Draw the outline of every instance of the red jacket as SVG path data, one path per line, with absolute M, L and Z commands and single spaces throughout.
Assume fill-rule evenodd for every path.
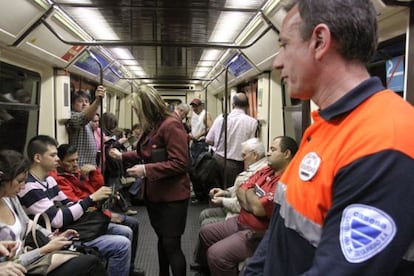
M 64 194 L 72 201 L 78 201 L 88 196 L 96 191 L 104 185 L 104 179 L 101 173 L 97 170 L 90 172 L 88 177 L 81 176 L 80 171 L 76 174 L 72 174 L 62 171 L 58 169 L 49 173 L 57 182 L 59 187 Z
M 270 166 L 266 166 L 258 171 L 248 179 L 245 183 L 241 184 L 240 189 L 246 190 L 251 189 L 256 187 L 260 187 L 261 191 L 256 193 L 266 213 L 266 216 L 260 217 L 254 215 L 243 208 L 242 207 L 240 211 L 239 220 L 240 224 L 248 226 L 256 231 L 265 231 L 268 227 L 269 222 L 272 215 L 274 204 L 274 193 L 277 183 L 280 178 L 281 174 L 275 175 L 274 170 Z

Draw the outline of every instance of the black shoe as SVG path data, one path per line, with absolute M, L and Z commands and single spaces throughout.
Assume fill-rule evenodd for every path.
M 191 199 L 191 204 L 195 205 L 199 205 L 208 204 L 208 199 L 206 198 L 207 199 L 201 198 L 197 198 L 195 197 Z
M 200 264 L 196 262 L 194 262 L 190 264 L 190 269 L 194 271 L 199 271 L 201 272 L 206 270 L 206 267 L 205 267 Z
M 194 204 L 195 205 L 199 203 L 199 200 L 195 198 L 191 199 L 191 204 Z
M 145 271 L 143 269 L 139 268 L 135 268 L 134 270 L 130 272 L 130 276 L 145 276 Z

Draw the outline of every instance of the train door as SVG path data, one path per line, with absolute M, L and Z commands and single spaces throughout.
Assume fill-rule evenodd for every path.
M 163 100 L 167 103 L 170 111 L 173 112 L 176 105 L 180 104 L 181 103 L 187 103 L 187 97 L 184 95 L 178 95 L 174 96 L 172 95 L 164 95 L 166 96 L 162 96 Z

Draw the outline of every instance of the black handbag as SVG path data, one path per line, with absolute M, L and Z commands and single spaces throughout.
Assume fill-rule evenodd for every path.
M 39 248 L 45 245 L 49 242 L 49 237 L 48 237 L 41 231 L 36 227 L 39 223 L 40 216 L 41 217 L 43 218 L 43 224 L 45 225 L 46 229 L 51 230 L 51 226 L 49 217 L 44 213 L 40 214 L 39 212 L 33 219 L 33 223 L 30 230 L 26 235 L 24 243 L 24 245 L 29 247 L 32 248 Z
M 153 163 L 166 161 L 168 160 L 168 156 L 167 149 L 164 147 L 160 147 L 162 148 L 156 148 L 152 149 L 150 159 L 149 157 L 148 163 Z
M 74 251 L 64 250 L 58 250 L 46 254 L 42 256 L 26 266 L 27 275 L 47 275 L 51 271 L 70 260 L 73 258 L 81 256 L 83 253 Z M 37 227 L 39 222 L 39 218 L 42 217 L 47 230 L 51 231 L 51 225 L 49 217 L 44 213 L 39 213 L 34 216 L 33 221 L 31 227 L 26 235 L 24 243 L 24 252 L 27 252 L 33 249 L 42 247 L 49 242 L 49 238 Z
M 79 240 L 83 242 L 90 241 L 98 237 L 107 233 L 108 226 L 110 222 L 110 218 L 101 211 L 98 210 L 94 211 L 88 211 L 83 214 L 79 219 L 68 225 L 60 229 L 62 232 L 68 229 L 73 229 L 77 231 L 79 235 Z

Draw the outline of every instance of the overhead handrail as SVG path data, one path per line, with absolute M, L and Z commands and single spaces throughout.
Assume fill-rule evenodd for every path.
M 58 3 L 54 2 L 55 5 L 60 8 L 64 7 L 77 8 L 95 8 L 100 9 L 98 8 L 113 9 L 128 9 L 151 10 L 162 11 L 166 10 L 170 11 L 171 10 L 176 10 L 180 11 L 184 10 L 199 11 L 208 11 L 231 12 L 237 12 L 256 13 L 261 11 L 257 8 L 242 8 L 220 7 L 209 6 L 207 7 L 198 7 L 178 6 L 180 5 L 174 6 L 151 6 L 151 7 L 143 5 L 137 4 L 120 4 L 118 5 L 102 3 L 66 3 L 60 2 Z
M 45 19 L 41 19 L 41 23 L 59 40 L 63 43 L 68 45 L 91 46 L 109 46 L 113 47 L 126 46 L 156 47 L 172 47 L 195 48 L 204 48 L 227 49 L 244 49 L 248 48 L 252 46 L 266 34 L 270 30 L 274 30 L 272 25 L 267 26 L 264 31 L 253 40 L 250 44 L 244 45 L 235 45 L 232 43 L 201 43 L 179 42 L 172 42 L 164 41 L 166 42 L 152 41 L 137 41 L 131 40 L 127 41 L 121 40 L 106 40 L 84 41 L 72 41 L 66 40 L 57 32 L 53 28 Z
M 16 47 L 35 29 L 43 22 L 45 22 L 47 18 L 51 15 L 54 9 L 54 7 L 55 6 L 51 5 L 48 10 L 46 10 L 38 20 L 37 20 L 24 31 L 14 42 L 11 46 Z

